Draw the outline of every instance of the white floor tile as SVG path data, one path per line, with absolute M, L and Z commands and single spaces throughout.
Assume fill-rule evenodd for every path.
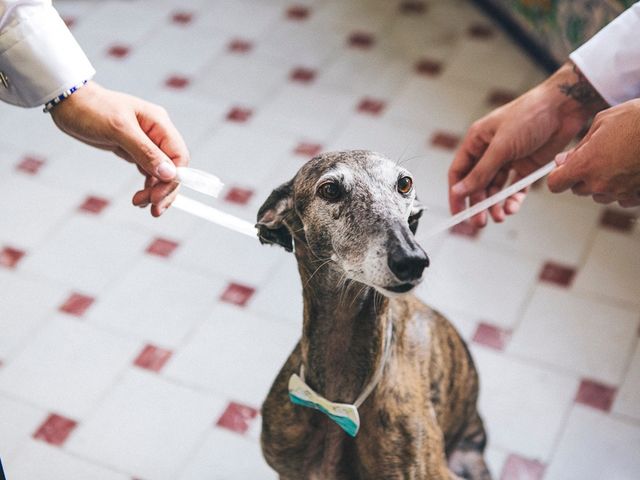
M 638 255 L 638 243 L 636 239 L 628 235 L 608 231 L 604 229 L 598 232 L 583 268 L 579 271 L 574 283 L 574 289 L 628 302 L 640 307 L 640 255 Z
M 455 84 L 438 79 L 411 78 L 392 102 L 387 113 L 388 118 L 417 129 L 430 129 L 436 127 L 447 130 L 451 130 L 457 134 L 463 133 L 463 129 L 472 121 L 473 112 L 481 106 L 486 96 L 486 92 L 480 91 L 475 87 L 462 84 Z
M 499 478 L 500 473 L 502 470 L 508 455 L 506 451 L 492 446 L 490 443 L 485 452 L 485 460 L 491 474 L 493 478 Z
M 587 202 L 579 203 L 561 202 L 556 198 L 531 192 L 517 215 L 510 216 L 501 224 L 490 224 L 482 231 L 482 241 L 500 246 L 502 248 L 537 256 L 542 260 L 551 260 L 572 266 L 580 265 L 592 240 L 601 211 L 599 205 Z
M 179 478 L 181 480 L 244 480 L 248 479 L 273 480 L 278 478 L 275 472 L 267 465 L 262 456 L 258 443 L 232 432 L 218 428 L 209 433 L 205 441 L 188 463 L 186 468 Z
M 0 450 L 5 461 L 10 461 L 36 430 L 46 417 L 46 412 L 42 410 L 28 405 L 24 403 L 4 396 L 0 396 Z
M 302 331 L 303 310 L 302 289 L 302 284 L 295 259 L 292 254 L 289 258 L 283 259 L 276 269 L 271 272 L 269 279 L 256 293 L 250 305 L 251 310 L 261 314 L 266 314 L 273 318 L 286 320 L 288 324 L 297 327 Z M 279 248 L 266 245 L 262 248 Z
M 430 148 L 423 148 L 422 152 L 418 152 L 413 156 L 408 157 L 399 163 L 408 169 L 414 176 L 416 192 L 420 201 L 427 209 L 427 213 L 436 208 L 444 209 L 448 218 L 450 216 L 448 198 L 448 170 L 453 158 L 453 151 Z M 421 229 L 428 230 L 427 223 L 421 220 Z M 425 134 L 422 142 L 425 146 L 429 139 L 429 135 Z
M 70 455 L 63 450 L 40 442 L 30 441 L 27 447 L 21 451 L 19 456 L 5 466 L 5 475 L 13 480 L 31 480 L 43 478 L 50 480 L 88 479 L 95 480 L 128 480 L 129 476 L 91 463 L 85 460 Z
M 637 453 L 640 449 L 640 427 L 620 422 L 601 412 L 583 406 L 574 406 L 551 464 L 546 471 L 545 480 L 599 480 L 604 479 L 627 480 L 635 480 L 640 470 L 640 457 Z
M 347 124 L 340 132 L 337 138 L 326 150 L 368 150 L 375 151 L 409 169 L 412 173 L 411 164 L 418 162 L 417 156 L 423 161 L 426 157 L 423 146 L 426 142 L 427 134 L 423 132 L 414 132 L 409 129 L 399 127 L 379 118 L 362 115 L 358 115 L 351 118 Z
M 418 288 L 420 295 L 430 304 L 441 310 L 451 309 L 474 313 L 484 321 L 505 327 L 510 327 L 515 323 L 525 300 L 534 284 L 539 267 L 538 263 L 523 256 L 517 256 L 488 248 L 481 248 L 477 242 L 451 237 L 446 240 L 436 256 L 431 258 L 431 264 L 423 282 Z
M 484 418 L 491 444 L 511 452 L 516 452 L 526 457 L 539 460 L 545 463 L 552 455 L 555 442 L 562 429 L 567 413 L 572 403 L 578 384 L 577 379 L 537 367 L 481 347 L 473 347 L 472 353 L 478 369 L 480 378 L 480 396 L 479 409 Z
M 27 250 L 39 244 L 69 215 L 80 205 L 84 198 L 80 191 L 70 192 L 44 185 L 33 176 L 15 174 L 8 174 L 0 184 L 0 188 L 3 193 L 3 201 L 0 205 L 0 243 Z
M 150 257 L 142 259 L 123 276 L 113 289 L 103 296 L 87 314 L 89 322 L 130 337 L 162 347 L 172 348 L 180 344 L 188 333 L 199 323 L 207 318 L 225 284 L 220 280 L 200 275 L 180 269 L 167 259 Z
M 132 369 L 108 395 L 90 418 L 78 426 L 65 445 L 68 451 L 95 462 L 108 465 L 137 477 L 157 480 L 174 479 L 187 457 L 222 412 L 226 402 L 219 398 L 202 394 L 184 387 L 169 383 L 154 374 Z
M 86 192 L 91 194 L 109 198 L 119 194 L 130 182 L 133 178 L 142 177 L 135 166 L 118 157 L 111 152 L 101 150 L 90 147 L 79 142 L 75 142 L 72 147 L 51 156 L 51 161 L 37 178 L 53 186 L 66 189 L 70 194 L 79 195 Z
M 130 183 L 129 191 L 118 198 L 103 212 L 105 223 L 126 228 L 148 236 L 150 243 L 154 237 L 160 237 L 180 242 L 189 236 L 198 222 L 197 217 L 176 209 L 171 208 L 159 217 L 153 217 L 150 212 L 150 206 L 143 209 L 132 206 L 133 193 L 142 188 L 141 179 Z M 185 189 L 180 189 L 181 194 L 192 195 Z
M 132 362 L 141 347 L 137 342 L 122 339 L 98 330 L 75 319 L 59 315 L 52 318 L 35 336 L 28 346 L 17 355 L 0 370 L 0 390 L 55 413 L 61 414 L 75 420 L 79 420 L 94 407 L 103 395 L 110 389 L 125 367 Z
M 262 403 L 277 374 L 299 339 L 302 330 L 280 323 L 271 319 L 258 316 L 236 307 L 220 305 L 210 317 L 191 337 L 190 341 L 174 355 L 166 368 L 166 375 L 189 384 L 195 385 L 219 392 L 230 398 L 258 408 Z
M 228 53 L 219 57 L 199 76 L 196 87 L 197 91 L 206 95 L 212 95 L 231 100 L 241 105 L 252 106 L 260 105 L 272 95 L 281 88 L 283 82 L 287 80 L 289 73 L 288 66 L 275 64 L 271 59 L 266 58 L 262 55 Z
M 534 360 L 548 363 L 575 372 L 584 377 L 600 381 L 609 385 L 618 385 L 621 381 L 636 340 L 636 333 L 640 324 L 640 316 L 634 310 L 626 310 L 580 296 L 561 288 L 542 286 L 537 288 L 506 351 Z
M 275 134 L 267 130 L 262 130 L 251 124 L 232 124 L 227 123 L 203 143 L 194 149 L 192 166 L 214 173 L 225 183 L 235 183 L 250 187 L 258 185 L 268 177 L 271 171 L 276 168 L 277 163 L 296 146 L 292 136 Z
M 345 122 L 356 107 L 358 99 L 355 95 L 317 88 L 311 90 L 303 86 L 285 86 L 269 103 L 259 110 L 253 121 L 264 130 L 268 130 L 295 134 L 324 140 Z
M 116 276 L 124 272 L 136 257 L 142 254 L 150 239 L 143 235 L 105 224 L 98 219 L 79 213 L 68 221 L 49 238 L 48 242 L 32 254 L 27 256 L 21 261 L 20 268 L 27 272 L 38 274 L 60 282 L 66 285 L 73 285 L 90 294 L 98 294 Z
M 635 352 L 627 369 L 624 381 L 621 387 L 618 391 L 613 408 L 614 412 L 629 416 L 634 418 L 640 421 L 640 342 L 636 344 Z
M 202 222 L 193 234 L 174 254 L 176 264 L 182 266 L 208 274 L 214 274 L 230 280 L 239 281 L 255 288 L 266 279 L 270 272 L 287 254 L 284 250 L 278 247 L 262 246 L 257 239 L 242 235 L 217 225 Z
M 13 273 L 7 273 L 0 271 L 0 317 L 0 358 L 5 359 L 10 358 L 13 353 L 27 342 L 36 329 L 44 322 L 46 317 L 64 302 L 68 293 L 65 289 L 50 283 L 26 279 Z

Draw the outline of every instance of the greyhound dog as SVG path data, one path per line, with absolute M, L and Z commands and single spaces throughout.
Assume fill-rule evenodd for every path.
M 259 210 L 257 224 L 260 242 L 279 245 L 295 253 L 303 286 L 303 330 L 301 338 L 275 380 L 262 407 L 263 423 L 261 442 L 264 458 L 283 480 L 491 479 L 483 457 L 487 437 L 477 409 L 478 381 L 474 365 L 463 340 L 448 321 L 409 293 L 421 280 L 429 258 L 413 237 L 422 213 L 409 171 L 375 153 L 363 150 L 321 154 L 307 162 L 290 181 L 275 189 Z

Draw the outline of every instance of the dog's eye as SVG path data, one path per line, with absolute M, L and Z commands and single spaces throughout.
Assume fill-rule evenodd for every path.
M 399 179 L 397 183 L 397 191 L 403 194 L 407 194 L 411 191 L 413 184 L 412 178 L 408 176 L 404 176 Z
M 338 184 L 334 182 L 326 182 L 319 186 L 318 191 L 319 195 L 323 198 L 327 200 L 333 201 L 339 198 L 341 194 L 340 188 Z

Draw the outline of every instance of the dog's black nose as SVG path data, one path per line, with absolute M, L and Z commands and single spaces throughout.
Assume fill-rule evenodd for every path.
M 401 281 L 406 282 L 421 278 L 424 269 L 429 266 L 429 260 L 427 254 L 417 245 L 409 250 L 402 248 L 395 249 L 390 252 L 388 258 L 388 265 L 393 274 Z

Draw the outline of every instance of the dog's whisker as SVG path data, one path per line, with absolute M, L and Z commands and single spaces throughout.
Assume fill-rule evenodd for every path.
M 333 260 L 329 259 L 322 263 L 311 275 L 307 280 L 303 288 L 306 288 L 311 280 L 318 271 L 324 266 Z

